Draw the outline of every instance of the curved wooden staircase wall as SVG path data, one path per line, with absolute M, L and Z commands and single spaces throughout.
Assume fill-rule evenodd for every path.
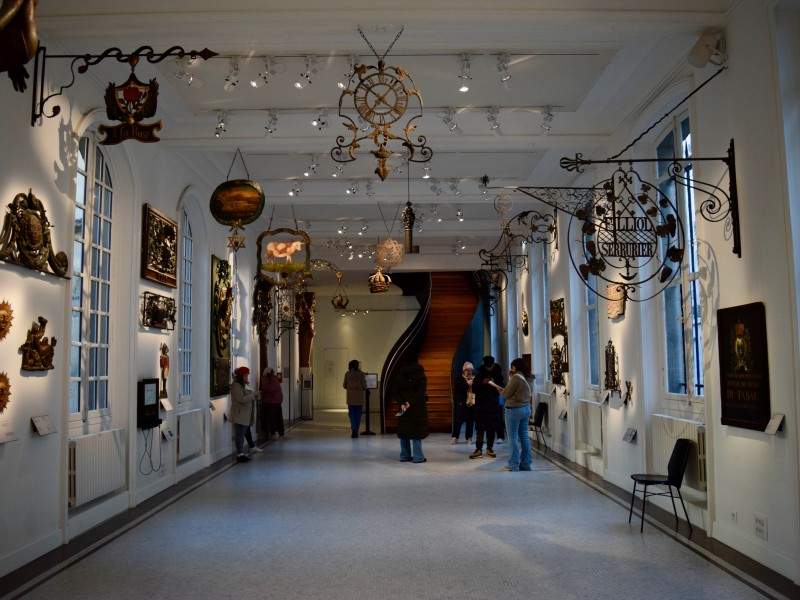
M 390 353 L 382 375 L 382 397 L 384 401 L 384 424 L 387 431 L 395 430 L 397 422 L 395 414 L 397 408 L 388 392 L 394 368 L 407 360 L 416 358 L 425 370 L 427 378 L 429 427 L 431 432 L 447 432 L 451 431 L 452 405 L 452 384 L 453 360 L 464 335 L 473 319 L 478 303 L 478 299 L 473 283 L 473 278 L 470 272 L 445 272 L 430 274 L 430 289 L 426 302 L 420 301 L 421 310 L 418 316 Z

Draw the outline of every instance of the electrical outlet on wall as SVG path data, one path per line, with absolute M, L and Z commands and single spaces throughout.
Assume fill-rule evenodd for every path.
M 736 511 L 731 511 L 730 514 L 730 518 L 731 522 L 735 524 L 738 523 L 738 512 Z
M 768 536 L 768 523 L 767 516 L 761 513 L 754 513 L 754 522 L 755 536 L 767 542 Z

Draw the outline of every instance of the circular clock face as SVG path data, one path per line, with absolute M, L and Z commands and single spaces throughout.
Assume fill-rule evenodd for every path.
M 402 117 L 406 110 L 408 102 L 408 95 L 402 82 L 395 77 L 384 72 L 380 72 L 371 75 L 360 82 L 354 92 L 354 104 L 360 116 L 373 125 L 385 125 L 393 123 Z

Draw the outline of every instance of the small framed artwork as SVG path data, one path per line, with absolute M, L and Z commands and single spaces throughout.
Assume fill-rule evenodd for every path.
M 177 288 L 177 256 L 178 234 L 177 222 L 173 220 L 148 204 L 143 204 L 141 263 L 141 274 L 142 278 L 173 288 Z
M 717 310 L 717 315 L 721 393 L 721 424 L 762 431 L 766 429 L 771 417 L 768 356 L 765 307 L 762 302 Z

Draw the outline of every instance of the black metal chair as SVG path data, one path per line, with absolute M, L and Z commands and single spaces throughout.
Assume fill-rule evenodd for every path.
M 672 488 L 676 488 L 689 528 L 690 536 L 693 534 L 693 529 L 680 491 L 693 443 L 690 439 L 681 438 L 676 441 L 668 465 L 668 475 L 640 474 L 630 475 L 634 482 L 629 514 L 629 523 L 631 522 L 638 484 L 643 485 L 643 489 L 640 532 L 643 532 L 646 503 L 648 496 L 670 496 L 675 517 L 675 528 L 677 532 L 679 522 Z M 648 486 L 662 485 L 667 487 L 668 491 L 664 492 L 648 492 Z
M 541 435 L 541 442 L 544 446 L 546 453 L 548 449 L 542 428 L 544 420 L 547 414 L 548 406 L 546 402 L 539 402 L 537 405 L 532 418 L 532 427 L 535 434 L 537 445 Z

